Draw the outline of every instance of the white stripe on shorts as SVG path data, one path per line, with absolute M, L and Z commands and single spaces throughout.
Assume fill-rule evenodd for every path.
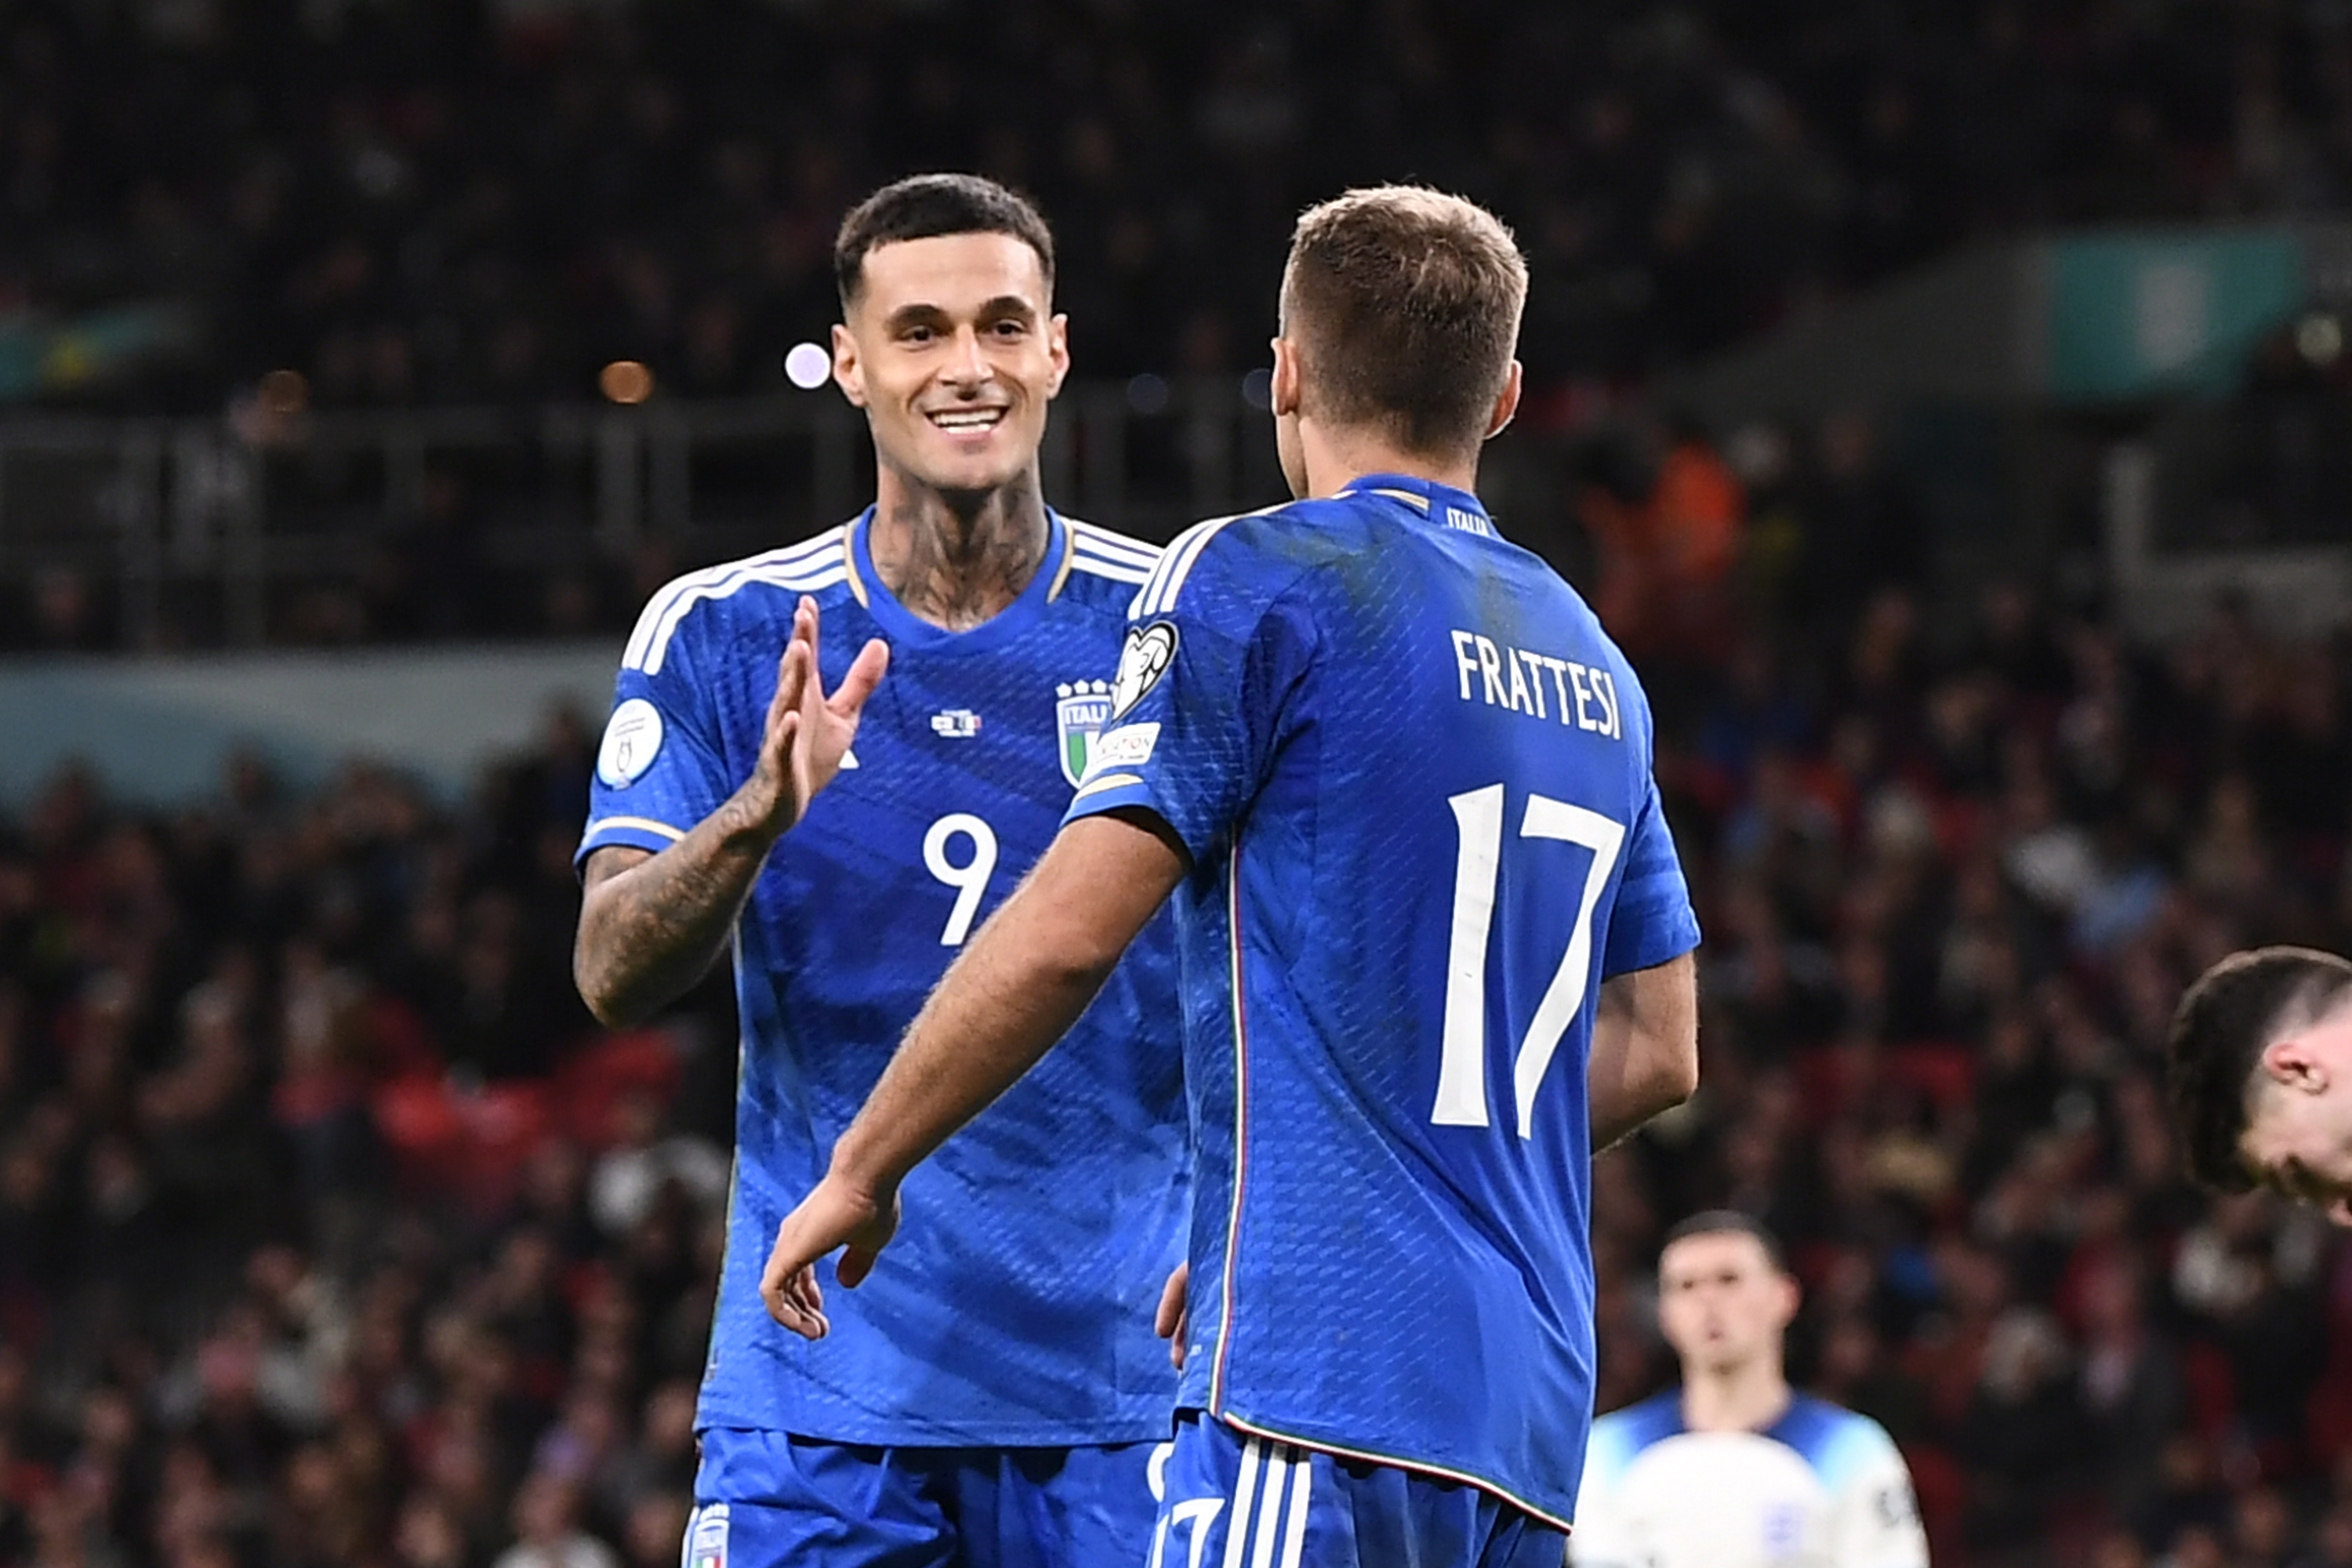
M 1296 1457 L 1291 1488 L 1287 1528 L 1280 1559 L 1280 1568 L 1300 1568 L 1310 1505 L 1313 1453 L 1294 1449 Z

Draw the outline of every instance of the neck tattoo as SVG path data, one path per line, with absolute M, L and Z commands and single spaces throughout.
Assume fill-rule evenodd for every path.
M 879 511 L 868 543 L 878 576 L 904 607 L 923 619 L 954 632 L 978 626 L 1011 605 L 1026 587 L 1042 563 L 1048 536 L 1043 506 L 1033 486 L 1024 484 L 991 493 L 971 511 L 956 509 L 934 492 L 919 493 Z

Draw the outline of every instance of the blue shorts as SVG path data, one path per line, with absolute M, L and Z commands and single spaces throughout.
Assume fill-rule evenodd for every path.
M 1214 1568 L 1230 1563 L 1273 1568 L 1561 1568 L 1568 1537 L 1559 1529 L 1473 1485 L 1248 1436 L 1197 1411 L 1181 1414 L 1173 1444 L 1154 1454 L 1150 1481 L 1160 1510 L 1146 1568 Z
M 1155 1444 L 1059 1448 L 887 1447 L 835 1443 L 765 1431 L 715 1428 L 705 1430 L 681 1568 L 1099 1568 L 1140 1565 L 1150 1542 L 1154 1506 L 1147 1474 Z

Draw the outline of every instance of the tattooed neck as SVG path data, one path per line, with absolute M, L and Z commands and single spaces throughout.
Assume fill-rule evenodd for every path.
M 968 507 L 936 491 L 909 488 L 878 505 L 867 542 L 878 575 L 899 603 L 917 616 L 952 631 L 966 630 L 982 624 L 1010 605 L 1027 585 L 1041 564 L 1049 535 L 1042 500 L 1033 477 L 983 495 Z

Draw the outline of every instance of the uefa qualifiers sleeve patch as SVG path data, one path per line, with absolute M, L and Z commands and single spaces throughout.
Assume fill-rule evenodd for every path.
M 1111 718 L 1113 721 L 1125 715 L 1158 683 L 1173 661 L 1178 644 L 1178 630 L 1172 623 L 1163 620 L 1129 631 L 1113 686 Z
M 664 735 L 663 721 L 657 708 L 643 698 L 632 698 L 619 704 L 612 714 L 599 749 L 597 774 L 607 786 L 617 789 L 628 787 L 649 770 L 657 756 Z

